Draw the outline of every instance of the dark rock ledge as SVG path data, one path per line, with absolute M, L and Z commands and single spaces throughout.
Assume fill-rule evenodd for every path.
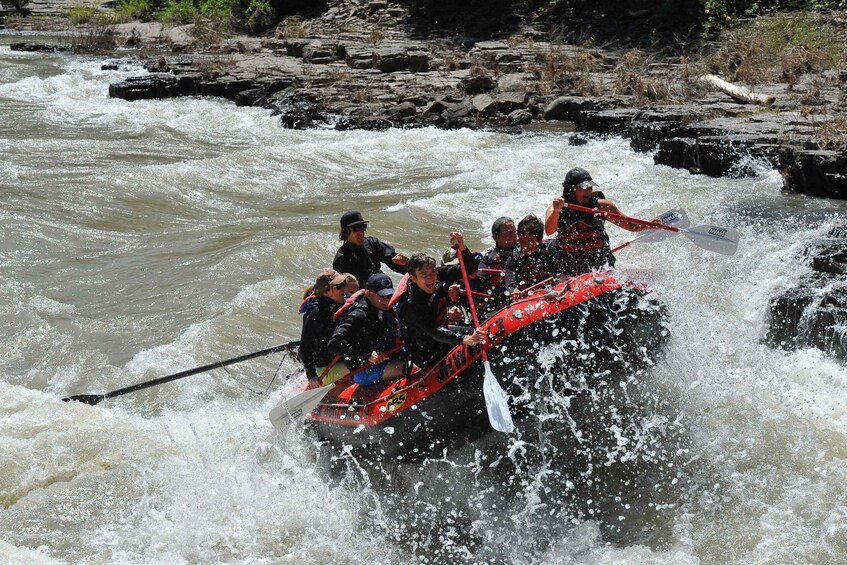
M 813 269 L 811 273 L 802 277 L 795 286 L 784 291 L 771 300 L 768 313 L 768 328 L 765 341 L 774 346 L 791 350 L 801 347 L 814 347 L 838 358 L 847 360 L 847 225 L 830 230 L 827 236 L 809 244 L 802 255 Z
M 239 105 L 268 107 L 280 116 L 280 125 L 290 128 L 384 129 L 390 127 L 486 128 L 517 132 L 541 121 L 593 135 L 620 135 L 630 139 L 634 150 L 653 153 L 655 163 L 708 175 L 742 177 L 755 175 L 755 161 L 769 164 L 782 172 L 785 190 L 819 197 L 847 199 L 847 154 L 819 148 L 812 142 L 816 130 L 833 117 L 804 118 L 790 108 L 789 99 L 798 95 L 783 84 L 769 88 L 779 102 L 769 109 L 740 103 L 721 93 L 711 93 L 693 103 L 673 106 L 661 105 L 633 108 L 630 96 L 604 97 L 559 96 L 546 92 L 538 68 L 547 53 L 568 49 L 573 55 L 601 59 L 605 72 L 592 77 L 599 85 L 612 81 L 615 55 L 598 50 L 536 42 L 532 47 L 511 47 L 504 41 L 480 41 L 465 49 L 441 48 L 435 41 L 389 40 L 372 45 L 351 39 L 298 38 L 231 45 L 229 54 L 215 58 L 183 56 L 147 62 L 152 74 L 133 77 L 110 86 L 110 96 L 130 100 L 200 95 L 225 97 Z M 843 103 L 847 93 L 834 91 L 828 94 Z

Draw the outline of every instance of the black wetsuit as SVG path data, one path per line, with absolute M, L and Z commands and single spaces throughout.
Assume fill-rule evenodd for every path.
M 438 266 L 435 291 L 431 294 L 426 293 L 411 281 L 405 297 L 399 305 L 399 313 L 406 339 L 406 348 L 412 362 L 421 367 L 431 364 L 447 353 L 456 345 L 461 343 L 464 336 L 473 333 L 473 328 L 461 326 L 447 327 L 448 286 L 463 279 L 459 265 Z M 477 262 L 466 248 L 463 252 L 463 258 L 469 274 L 476 272 Z
M 397 265 L 391 260 L 398 254 L 392 246 L 379 240 L 375 237 L 364 237 L 363 245 L 359 246 L 346 242 L 339 248 L 333 261 L 333 269 L 340 273 L 349 273 L 356 277 L 359 283 L 360 287 L 364 288 L 368 278 L 375 273 L 381 273 L 381 264 L 384 264 L 397 273 L 406 274 L 406 267 Z
M 304 315 L 299 352 L 300 359 L 303 364 L 309 379 L 316 379 L 320 376 L 316 373 L 316 367 L 327 367 L 331 362 L 333 357 L 328 350 L 327 345 L 335 326 L 333 319 L 334 314 L 340 305 L 328 297 L 324 296 L 319 296 L 308 304 Z
M 398 330 L 396 317 L 393 311 L 382 311 L 371 304 L 364 293 L 342 314 L 339 322 L 328 343 L 328 350 L 333 355 L 340 355 L 348 361 L 348 368 L 357 367 L 367 362 L 374 351 L 387 352 L 396 345 L 398 337 Z

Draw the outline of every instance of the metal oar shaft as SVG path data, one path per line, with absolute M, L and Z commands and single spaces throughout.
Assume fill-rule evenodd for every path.
M 287 343 L 230 359 L 220 361 L 174 374 L 133 385 L 103 394 L 97 395 L 77 395 L 61 399 L 66 402 L 74 400 L 94 405 L 103 400 L 119 396 L 139 390 L 155 386 L 190 376 L 237 363 L 295 347 L 299 345 L 299 340 Z

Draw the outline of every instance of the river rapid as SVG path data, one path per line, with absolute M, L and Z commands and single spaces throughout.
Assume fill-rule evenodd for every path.
M 101 71 L 102 59 L 12 52 L 0 47 L 0 559 L 10 563 L 838 563 L 847 560 L 847 368 L 816 350 L 779 351 L 762 344 L 768 299 L 807 270 L 796 258 L 804 244 L 843 220 L 846 203 L 781 194 L 779 174 L 758 163 L 755 179 L 713 179 L 659 166 L 618 138 L 570 147 L 564 134 L 418 130 L 381 132 L 289 131 L 267 112 L 202 98 L 133 102 L 108 99 L 108 85 L 140 70 Z M 499 438 L 493 447 L 471 446 L 421 464 L 363 462 L 347 455 L 332 461 L 299 429 L 282 436 L 268 422 L 269 409 L 305 386 L 290 357 L 272 355 L 91 405 L 61 402 L 67 395 L 105 392 L 298 338 L 301 291 L 334 257 L 340 213 L 357 208 L 370 223 L 369 232 L 405 252 L 426 251 L 440 258 L 451 230 L 461 229 L 472 249 L 491 245 L 488 228 L 497 216 L 542 215 L 569 167 L 585 167 L 624 212 L 644 219 L 681 206 L 693 222 L 737 227 L 745 234 L 737 255 L 710 254 L 680 235 L 661 243 L 635 245 L 618 253 L 618 268 L 647 280 L 669 312 L 670 338 L 653 366 L 629 378 L 628 392 L 640 408 L 612 418 L 617 445 L 580 478 L 602 501 L 558 474 L 568 455 L 529 457 L 525 437 Z M 630 460 L 641 464 L 611 496 L 605 474 Z M 611 227 L 612 244 L 625 241 L 628 233 Z M 542 443 L 569 432 L 553 427 Z

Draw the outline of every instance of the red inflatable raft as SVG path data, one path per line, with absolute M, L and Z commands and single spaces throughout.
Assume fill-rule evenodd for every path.
M 320 438 L 338 446 L 366 447 L 390 456 L 421 457 L 471 441 L 492 431 L 488 422 L 482 391 L 483 374 L 482 349 L 486 350 L 502 387 L 508 391 L 515 375 L 540 370 L 537 365 L 538 351 L 546 345 L 589 340 L 597 345 L 597 352 L 609 351 L 612 364 L 626 363 L 628 354 L 641 355 L 646 346 L 654 350 L 668 335 L 664 327 L 665 309 L 640 286 L 625 282 L 608 273 L 589 273 L 563 282 L 503 308 L 481 324 L 491 338 L 481 347 L 457 346 L 438 362 L 400 380 L 383 384 L 359 386 L 346 377 L 325 395 L 320 405 L 312 412 L 310 425 Z M 519 406 L 512 406 L 513 414 L 519 420 L 523 415 Z

